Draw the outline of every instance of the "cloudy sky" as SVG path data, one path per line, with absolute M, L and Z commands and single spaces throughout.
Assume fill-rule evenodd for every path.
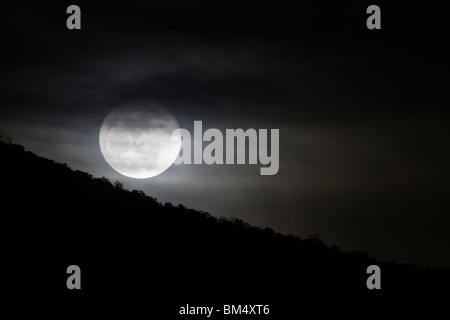
M 365 250 L 379 259 L 450 266 L 449 169 L 448 125 L 449 51 L 445 30 L 446 18 L 435 5 L 424 1 L 407 1 L 394 5 L 377 0 L 382 12 L 382 30 L 369 31 L 366 27 L 366 8 L 373 2 L 359 1 L 175 1 L 112 1 L 95 4 L 80 0 L 83 29 L 70 31 L 66 27 L 66 7 L 74 3 L 37 1 L 30 4 L 20 1 L 2 5 L 3 57 L 0 114 L 0 134 L 9 136 L 32 152 L 98 176 L 121 181 L 128 189 L 139 189 L 158 199 L 209 212 L 216 216 L 235 216 L 258 226 L 269 226 L 280 232 L 306 237 L 317 232 L 327 244 L 335 244 L 346 250 Z M 136 180 L 119 175 L 104 160 L 98 144 L 100 127 L 108 112 L 124 102 L 146 100 L 163 105 L 173 113 L 181 127 L 192 130 L 194 120 L 202 120 L 204 128 L 275 128 L 280 130 L 280 170 L 276 176 L 259 176 L 259 165 L 175 165 L 159 176 L 146 180 Z

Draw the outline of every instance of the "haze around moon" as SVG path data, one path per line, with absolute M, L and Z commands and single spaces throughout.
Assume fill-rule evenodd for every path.
M 172 133 L 179 128 L 177 120 L 166 108 L 154 103 L 143 101 L 124 104 L 114 109 L 107 115 L 102 124 L 99 135 L 99 142 L 101 151 L 108 164 L 115 170 L 125 176 L 138 179 L 146 179 L 159 175 L 170 167 L 179 154 L 181 146 L 181 138 L 172 140 Z

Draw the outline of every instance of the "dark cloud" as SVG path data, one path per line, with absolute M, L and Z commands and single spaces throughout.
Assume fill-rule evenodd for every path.
M 432 3 L 378 3 L 382 9 L 382 30 L 371 32 L 365 28 L 365 10 L 370 3 L 362 1 L 333 2 L 241 1 L 201 1 L 99 2 L 79 2 L 82 12 L 82 31 L 69 31 L 65 28 L 66 4 L 16 2 L 3 5 L 7 15 L 3 19 L 5 64 L 2 73 L 0 131 L 34 152 L 96 175 L 123 181 L 126 187 L 140 189 L 163 200 L 201 209 L 216 215 L 238 216 L 254 224 L 304 236 L 317 232 L 328 242 L 350 249 L 368 250 L 378 258 L 450 265 L 450 256 L 443 251 L 450 242 L 444 231 L 450 225 L 445 213 L 449 152 L 445 145 L 447 135 L 448 43 L 443 26 L 446 21 Z M 106 164 L 99 150 L 98 135 L 102 121 L 111 109 L 124 103 L 142 99 L 162 104 L 173 112 L 181 126 L 191 130 L 194 120 L 203 120 L 203 128 L 280 128 L 280 171 L 275 177 L 259 176 L 259 165 L 219 166 L 174 166 L 162 175 L 147 181 L 137 181 L 119 175 Z

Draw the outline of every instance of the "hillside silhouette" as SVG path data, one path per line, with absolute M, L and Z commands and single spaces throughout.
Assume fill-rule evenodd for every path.
M 105 178 L 95 178 L 89 174 L 38 156 L 9 141 L 0 141 L 1 177 L 1 236 L 2 258 L 1 266 L 2 282 L 0 289 L 2 297 L 55 298 L 141 298 L 164 299 L 244 299 L 355 298 L 361 299 L 400 298 L 449 298 L 450 270 L 446 268 L 433 268 L 391 263 L 380 263 L 363 252 L 342 252 L 337 246 L 329 247 L 316 237 L 301 238 L 279 234 L 268 228 L 263 229 L 254 227 L 239 219 L 216 218 L 205 212 L 188 209 L 181 205 L 164 204 L 138 190 L 124 190 L 119 182 L 112 183 Z M 82 273 L 82 290 L 71 290 L 66 289 L 66 268 L 73 264 L 80 266 Z M 382 269 L 381 290 L 366 289 L 367 266 L 378 264 Z

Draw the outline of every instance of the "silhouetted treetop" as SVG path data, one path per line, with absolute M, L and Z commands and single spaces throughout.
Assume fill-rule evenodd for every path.
M 0 144 L 2 210 L 0 216 L 3 231 L 1 235 L 4 262 L 1 271 L 6 280 L 1 289 L 4 295 L 59 297 L 71 297 L 64 286 L 65 268 L 74 263 L 80 265 L 86 275 L 83 293 L 86 297 L 147 297 L 155 299 L 170 298 L 236 299 L 243 298 L 262 299 L 279 298 L 387 298 L 448 297 L 449 269 L 426 268 L 421 266 L 379 262 L 364 252 L 343 252 L 336 246 L 328 247 L 315 235 L 302 239 L 293 235 L 282 235 L 269 227 L 263 228 L 252 226 L 238 217 L 216 217 L 206 212 L 186 208 L 182 205 L 165 204 L 139 190 L 126 190 L 120 181 L 112 183 L 105 177 L 98 178 L 86 173 L 38 156 L 2 137 Z M 373 291 L 366 289 L 366 268 L 373 263 L 382 268 L 383 290 Z M 33 279 L 31 287 L 28 268 L 41 275 Z

